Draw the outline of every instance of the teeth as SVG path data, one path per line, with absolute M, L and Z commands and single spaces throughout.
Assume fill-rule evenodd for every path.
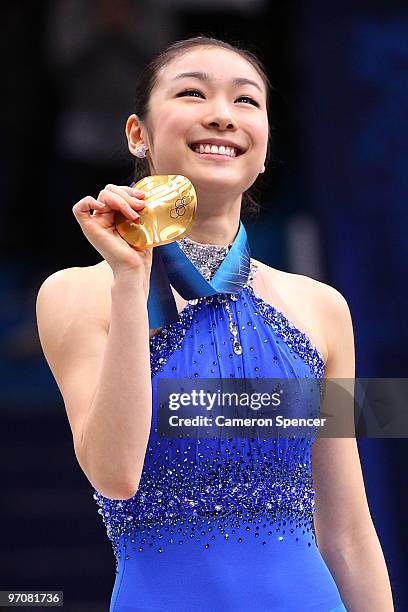
M 199 144 L 194 146 L 194 151 L 201 154 L 206 153 L 225 155 L 233 157 L 236 157 L 237 151 L 235 148 L 226 146 L 221 146 L 206 144 Z

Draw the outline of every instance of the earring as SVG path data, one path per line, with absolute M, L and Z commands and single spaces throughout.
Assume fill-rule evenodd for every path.
M 138 145 L 136 148 L 135 155 L 139 158 L 145 158 L 147 149 L 144 145 Z

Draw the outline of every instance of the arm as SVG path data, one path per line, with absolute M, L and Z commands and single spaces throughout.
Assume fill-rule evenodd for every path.
M 316 495 L 315 517 L 314 521 L 318 547 L 334 578 L 348 612 L 390 612 L 394 610 L 389 578 L 382 550 L 371 517 L 367 501 L 356 439 L 350 438 L 316 438 L 312 451 L 313 478 Z M 347 381 L 353 381 L 355 374 L 354 339 L 351 316 L 346 300 L 338 291 L 322 283 L 318 302 L 323 305 L 329 354 L 325 371 L 325 378 L 343 379 L 347 388 Z M 350 419 L 355 419 L 352 394 L 345 409 L 349 412 Z
M 71 268 L 50 275 L 40 288 L 37 299 L 37 316 L 40 338 L 44 353 L 63 396 L 73 436 L 75 453 L 82 470 L 95 488 L 106 497 L 124 499 L 131 497 L 137 489 L 143 467 L 151 421 L 151 382 L 146 287 L 136 271 L 114 277 L 111 289 L 111 314 L 109 332 L 101 314 L 101 307 L 109 296 L 109 288 L 105 282 L 99 286 L 89 270 Z

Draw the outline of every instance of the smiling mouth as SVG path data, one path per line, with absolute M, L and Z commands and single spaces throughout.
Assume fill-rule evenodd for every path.
M 195 153 L 200 156 L 204 158 L 217 159 L 217 158 L 226 159 L 233 159 L 240 156 L 242 153 L 238 148 L 226 146 L 220 146 L 200 144 L 193 144 L 195 143 L 189 145 L 189 148 Z

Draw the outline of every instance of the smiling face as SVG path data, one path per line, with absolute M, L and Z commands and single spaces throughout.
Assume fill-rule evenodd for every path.
M 268 141 L 268 119 L 266 105 L 266 90 L 262 79 L 252 64 L 235 52 L 215 47 L 199 47 L 186 52 L 162 68 L 151 94 L 146 129 L 142 131 L 152 174 L 180 174 L 188 177 L 198 191 L 239 196 L 252 185 L 261 171 L 266 157 Z M 130 122 L 127 137 L 133 130 L 134 146 L 141 133 L 137 123 Z

